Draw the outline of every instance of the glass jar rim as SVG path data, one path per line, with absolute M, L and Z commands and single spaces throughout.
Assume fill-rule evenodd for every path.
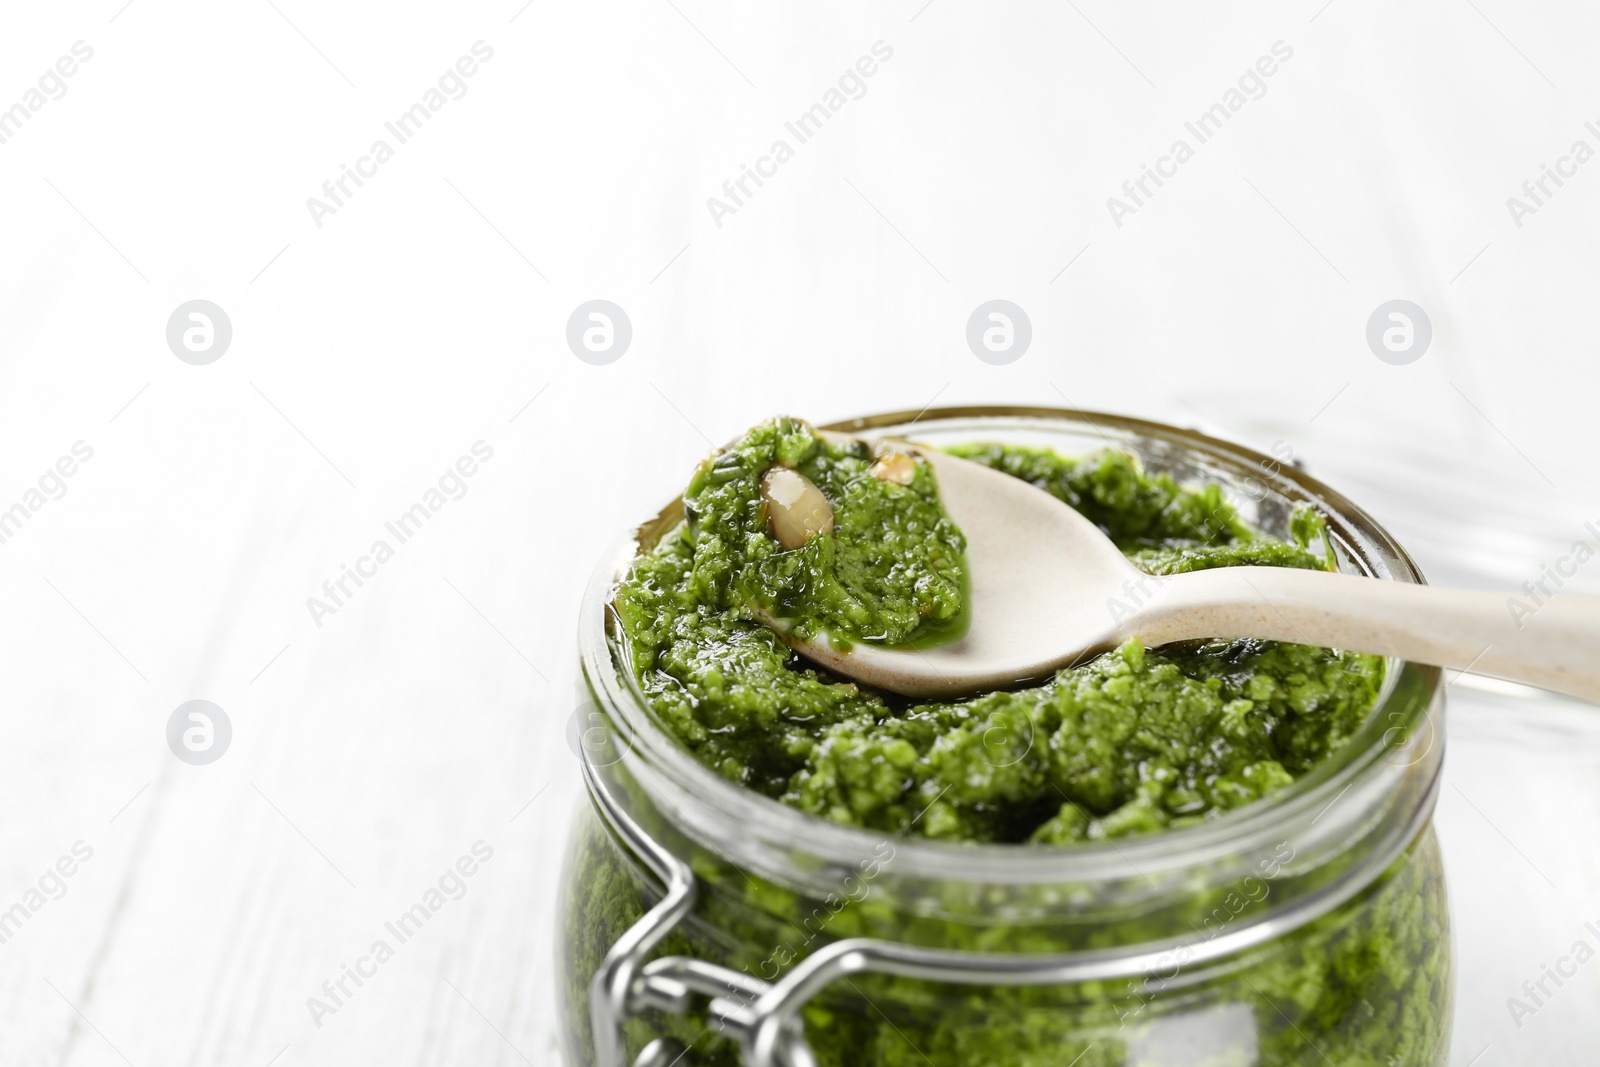
M 963 843 L 893 836 L 896 870 L 908 876 L 964 882 L 980 870 L 984 881 L 1021 885 L 1072 881 L 1079 884 L 1181 872 L 1221 860 L 1266 851 L 1292 827 L 1317 826 L 1319 839 L 1358 832 L 1367 821 L 1361 802 L 1339 803 L 1376 770 L 1413 765 L 1430 780 L 1406 796 L 1419 810 L 1403 813 L 1405 824 L 1416 824 L 1423 806 L 1433 802 L 1439 757 L 1415 756 L 1404 766 L 1393 761 L 1406 745 L 1434 747 L 1430 711 L 1443 688 L 1440 668 L 1391 658 L 1382 689 L 1364 724 L 1336 753 L 1267 801 L 1250 804 L 1190 827 L 1136 837 L 1083 842 L 1059 848 Z M 881 833 L 826 821 L 731 782 L 696 760 L 660 723 L 636 682 L 610 608 L 616 584 L 633 560 L 682 520 L 681 496 L 644 523 L 600 563 L 587 589 L 580 615 L 579 653 L 590 692 L 625 738 L 620 759 L 645 788 L 672 795 L 668 807 L 681 815 L 686 802 L 730 816 L 746 835 L 709 842 L 729 860 L 782 884 L 795 885 L 795 873 L 774 870 L 761 849 L 744 849 L 749 840 L 781 844 L 781 850 L 847 866 L 887 838 Z M 1185 428 L 1131 417 L 1073 409 L 1023 406 L 964 406 L 886 413 L 821 425 L 818 429 L 876 435 L 896 428 L 958 428 L 966 422 L 1095 433 L 1109 442 L 1156 441 L 1229 467 L 1252 471 L 1270 489 L 1295 502 L 1315 504 L 1326 520 L 1329 539 L 1345 561 L 1376 578 L 1426 584 L 1413 559 L 1373 517 L 1330 487 L 1271 456 Z M 698 840 L 706 838 L 687 817 L 677 829 Z M 1386 793 L 1400 794 L 1398 775 Z

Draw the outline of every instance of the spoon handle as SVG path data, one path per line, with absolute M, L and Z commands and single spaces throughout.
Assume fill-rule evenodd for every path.
M 1129 630 L 1150 645 L 1209 637 L 1270 639 L 1377 654 L 1502 678 L 1600 702 L 1600 596 L 1568 595 L 1540 598 L 1438 588 L 1335 573 L 1269 567 L 1232 567 L 1162 577 L 1130 623 Z

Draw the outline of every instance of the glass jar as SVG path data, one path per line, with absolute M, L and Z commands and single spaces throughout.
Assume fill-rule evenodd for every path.
M 559 907 L 557 985 L 567 1067 L 689 1064 L 1044 1066 L 1443 1065 L 1450 1031 L 1451 961 L 1443 871 L 1431 823 L 1442 758 L 1442 684 L 1437 668 L 1390 660 L 1378 702 L 1357 736 L 1313 771 L 1273 797 L 1190 828 L 1060 848 L 961 844 L 892 837 L 826 822 L 736 786 L 701 765 L 659 725 L 638 690 L 607 604 L 629 561 L 683 519 L 679 500 L 648 522 L 597 572 L 583 603 L 579 644 L 588 721 L 581 752 L 591 803 L 581 808 L 570 840 Z M 934 446 L 983 441 L 1048 447 L 1068 456 L 1114 446 L 1182 483 L 1218 483 L 1250 524 L 1285 538 L 1296 506 L 1313 503 L 1327 519 L 1328 541 L 1341 569 L 1385 580 L 1421 583 L 1415 563 L 1369 516 L 1324 485 L 1261 454 L 1175 427 L 1106 415 L 1036 408 L 955 408 L 876 416 L 827 427 L 865 435 L 907 436 Z

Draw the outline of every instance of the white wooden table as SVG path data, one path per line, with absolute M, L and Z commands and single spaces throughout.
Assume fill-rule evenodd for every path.
M 780 410 L 813 417 L 975 402 L 1067 403 L 1197 423 L 1267 446 L 1279 441 L 1392 523 L 1435 578 L 1516 588 L 1600 517 L 1593 456 L 1599 170 L 1579 166 L 1518 228 L 1505 202 L 1592 132 L 1598 11 L 1573 3 L 1304 3 L 976 5 L 958 0 L 752 12 L 713 0 L 320 7 L 293 1 L 99 0 L 7 11 L 0 54 L 0 512 L 23 506 L 0 546 L 5 741 L 0 746 L 0 910 L 23 905 L 0 947 L 0 1064 L 85 1065 L 555 1062 L 550 976 L 557 861 L 578 782 L 567 744 L 577 600 L 601 549 L 679 485 L 710 443 Z M 1518 1029 L 1506 1003 L 1600 916 L 1600 737 L 1586 710 L 1460 692 L 1439 825 L 1452 881 L 1459 961 L 1456 1064 L 1590 1063 L 1600 1005 L 1600 964 L 1586 968 Z M 1294 53 L 1118 227 L 1107 205 L 1282 40 Z M 1363 336 L 1373 309 L 1401 297 L 1427 309 L 1433 345 L 1408 367 L 1380 362 Z M 999 297 L 1026 309 L 1033 344 L 1008 366 L 979 361 L 963 336 L 974 308 Z M 564 340 L 573 309 L 599 297 L 627 310 L 632 345 L 605 367 L 579 361 Z M 223 707 L 234 733 L 220 760 L 192 767 L 167 749 L 168 717 L 195 698 Z M 215 362 L 192 366 L 168 349 L 168 317 L 196 298 L 223 308 L 233 337 Z M 493 854 L 381 965 L 369 948 L 479 842 Z M 481 441 L 492 451 L 403 545 L 386 531 Z M 881 42 L 890 50 L 803 142 L 787 130 Z M 729 213 L 706 206 L 748 166 L 769 172 Z M 349 565 L 368 572 L 328 613 L 307 608 Z M 317 1019 L 347 965 L 369 973 Z M 1597 564 L 1569 588 L 1600 589 Z

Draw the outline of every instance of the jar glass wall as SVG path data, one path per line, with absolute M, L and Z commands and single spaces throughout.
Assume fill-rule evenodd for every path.
M 580 655 L 599 746 L 585 745 L 594 794 L 693 873 L 696 893 L 688 914 L 650 954 L 709 960 L 744 978 L 712 1012 L 701 995 L 641 1004 L 624 1025 L 629 1062 L 644 1049 L 660 1063 L 739 1063 L 738 1009 L 824 947 L 863 938 L 953 960 L 1062 960 L 1074 979 L 1021 985 L 990 973 L 847 974 L 817 991 L 801 1012 L 809 1046 L 822 1064 L 1441 1064 L 1449 1030 L 1449 937 L 1442 872 L 1430 822 L 1441 757 L 1439 671 L 1393 660 L 1368 723 L 1348 745 L 1275 797 L 1188 829 L 1057 849 L 910 840 L 829 824 L 740 788 L 699 765 L 657 723 L 635 686 L 606 607 L 615 581 L 630 559 L 681 520 L 681 504 L 674 502 L 599 570 L 582 609 Z M 1102 415 L 1013 407 L 881 416 L 834 428 L 909 437 L 934 445 L 981 441 L 1048 446 L 1068 456 L 1116 446 L 1180 481 L 1218 483 L 1250 524 L 1284 537 L 1296 506 L 1314 503 L 1328 520 L 1328 539 L 1342 569 L 1387 580 L 1422 580 L 1406 554 L 1366 514 L 1302 473 L 1261 455 L 1171 427 Z M 583 810 L 574 829 L 563 879 L 558 965 L 568 1065 L 594 1063 L 590 982 L 611 949 L 663 896 L 662 873 L 615 833 L 618 820 Z

